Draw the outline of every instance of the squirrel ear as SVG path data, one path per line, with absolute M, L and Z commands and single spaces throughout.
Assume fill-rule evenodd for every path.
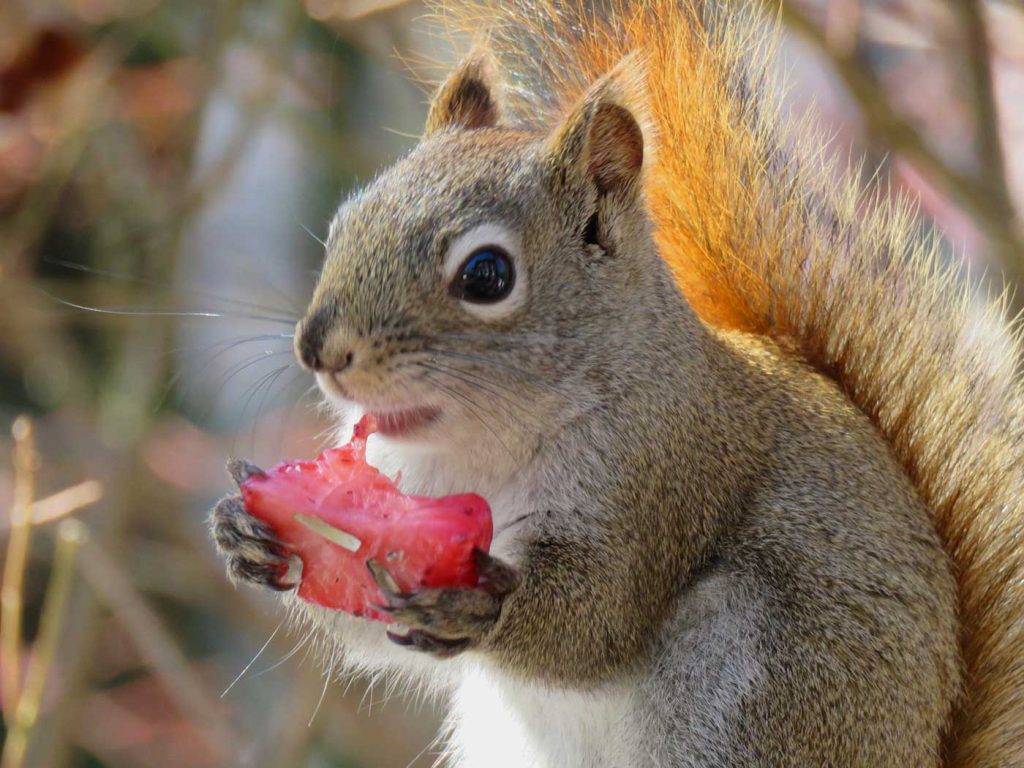
M 472 129 L 492 127 L 498 123 L 499 109 L 493 75 L 493 64 L 490 56 L 481 45 L 477 45 L 460 63 L 448 77 L 435 94 L 430 105 L 425 132 L 426 136 L 447 129 Z
M 644 132 L 641 126 L 645 109 L 642 83 L 643 79 L 642 68 L 636 55 L 629 55 L 613 69 L 594 83 L 548 140 L 548 148 L 559 167 L 570 174 L 588 176 L 602 194 L 627 188 L 639 178 L 644 160 Z

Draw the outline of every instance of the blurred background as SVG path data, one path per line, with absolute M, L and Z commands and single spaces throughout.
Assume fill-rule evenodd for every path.
M 434 761 L 438 711 L 381 683 L 326 678 L 304 638 L 288 631 L 275 600 L 228 582 L 205 532 L 206 511 L 230 488 L 223 467 L 229 454 L 266 464 L 316 453 L 330 438 L 309 379 L 292 361 L 290 331 L 312 288 L 330 215 L 343 196 L 413 145 L 425 115 L 426 83 L 437 79 L 456 55 L 419 3 L 399 0 L 1 0 L 0 19 L 0 550 L 3 554 L 3 608 L 0 618 L 0 690 L 3 696 L 3 767 L 428 766 Z M 889 193 L 906 192 L 920 202 L 922 224 L 947 234 L 950 258 L 964 258 L 995 287 L 1024 279 L 1024 11 L 1019 1 L 809 0 L 785 4 L 779 14 L 787 33 L 780 65 L 794 83 L 784 99 L 792 112 L 812 110 L 833 138 L 826 150 L 844 159 L 867 156 L 867 175 L 880 174 Z

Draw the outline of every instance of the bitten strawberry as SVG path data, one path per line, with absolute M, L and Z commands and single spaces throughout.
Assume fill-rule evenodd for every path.
M 288 553 L 296 555 L 304 562 L 298 595 L 307 601 L 375 620 L 390 621 L 389 615 L 375 607 L 386 602 L 367 565 L 372 560 L 379 575 L 382 567 L 393 582 L 394 592 L 409 592 L 423 588 L 477 586 L 478 574 L 473 555 L 474 549 L 488 550 L 493 532 L 488 502 L 473 493 L 436 498 L 404 495 L 392 480 L 365 461 L 366 440 L 376 427 L 366 416 L 356 426 L 349 444 L 323 452 L 315 461 L 284 462 L 264 472 L 251 468 L 240 489 L 247 512 L 270 525 Z

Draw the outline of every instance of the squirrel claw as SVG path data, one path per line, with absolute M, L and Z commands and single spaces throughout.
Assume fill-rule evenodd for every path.
M 294 589 L 298 584 L 287 581 L 288 564 L 255 563 L 247 560 L 236 559 L 229 562 L 229 574 L 236 581 L 243 581 L 261 585 L 274 591 L 282 592 Z
M 469 647 L 471 641 L 467 638 L 452 640 L 442 638 L 431 635 L 419 630 L 411 630 L 403 635 L 387 630 L 386 634 L 389 640 L 398 645 L 429 653 L 439 658 L 446 658 L 457 654 Z
M 504 596 L 512 592 L 520 585 L 520 575 L 516 570 L 502 561 L 492 557 L 489 553 L 478 547 L 474 547 L 472 554 L 479 576 L 481 588 L 496 596 Z
M 396 645 L 405 646 L 411 645 L 413 641 L 412 640 L 409 633 L 404 633 L 395 632 L 389 629 L 385 633 L 388 639 Z
M 365 563 L 372 577 L 386 598 L 391 600 L 408 596 L 402 593 L 397 583 L 388 571 L 380 562 L 373 558 L 369 558 Z
M 227 468 L 228 472 L 232 478 L 239 487 L 246 481 L 252 477 L 260 477 L 265 476 L 265 472 L 258 466 L 244 459 L 233 459 L 228 462 Z
M 520 584 L 520 576 L 513 568 L 481 550 L 475 550 L 474 556 L 480 576 L 479 586 L 472 588 L 421 589 L 411 592 L 401 592 L 393 578 L 380 563 L 371 560 L 366 563 L 385 600 L 385 604 L 377 607 L 393 621 L 409 628 L 404 633 L 389 630 L 386 635 L 394 643 L 418 651 L 426 652 L 440 658 L 446 658 L 481 644 L 498 621 L 505 597 Z
M 264 522 L 248 514 L 241 499 L 237 496 L 230 496 L 219 501 L 211 514 L 210 525 L 215 543 L 226 559 L 230 577 L 236 582 L 241 581 L 259 585 L 275 591 L 287 591 L 297 586 L 290 579 L 292 560 L 284 545 Z

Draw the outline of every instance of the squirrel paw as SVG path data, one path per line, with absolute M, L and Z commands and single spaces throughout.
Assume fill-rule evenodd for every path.
M 240 496 L 235 495 L 224 498 L 216 506 L 210 515 L 210 526 L 213 537 L 221 554 L 226 558 L 229 576 L 235 581 L 243 581 L 263 586 L 276 591 L 291 590 L 297 584 L 287 581 L 290 562 L 282 544 L 275 536 L 270 527 L 247 512 Z
M 378 607 L 393 617 L 394 621 L 408 628 L 404 634 L 388 631 L 387 636 L 394 643 L 431 654 L 439 658 L 448 658 L 480 644 L 498 620 L 504 600 L 519 585 L 519 575 L 512 567 L 492 557 L 481 549 L 475 549 L 473 554 L 480 577 L 480 584 L 474 588 L 424 589 L 408 593 L 394 592 L 394 581 L 380 564 L 372 560 L 366 563 L 388 603 Z

